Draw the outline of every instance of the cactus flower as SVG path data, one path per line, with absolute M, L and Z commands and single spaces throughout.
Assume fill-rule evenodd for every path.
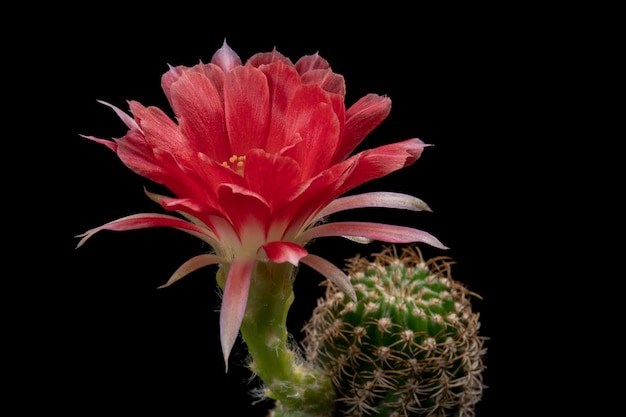
M 393 243 L 422 242 L 440 248 L 446 247 L 430 234 L 413 228 L 368 222 L 329 222 L 326 217 L 339 211 L 364 207 L 381 207 L 419 211 L 430 209 L 421 199 L 404 194 L 385 192 L 345 195 L 356 187 L 407 166 L 418 159 L 427 145 L 416 137 L 353 154 L 356 147 L 390 113 L 391 101 L 386 97 L 368 93 L 346 109 L 344 77 L 332 71 L 327 61 L 317 54 L 302 57 L 294 63 L 276 50 L 255 54 L 244 63 L 225 41 L 208 63 L 199 63 L 193 67 L 173 66 L 162 76 L 161 85 L 175 116 L 174 120 L 160 109 L 128 100 L 129 113 L 105 102 L 129 129 L 124 136 L 110 140 L 89 136 L 84 137 L 106 146 L 132 171 L 166 187 L 172 196 L 145 192 L 168 213 L 144 213 L 127 216 L 91 229 L 80 235 L 79 245 L 101 230 L 120 231 L 153 227 L 170 227 L 186 232 L 208 243 L 214 252 L 192 257 L 177 269 L 163 286 L 168 286 L 195 270 L 212 264 L 227 267 L 220 313 L 220 338 L 226 364 L 242 322 L 249 296 L 251 278 L 258 263 L 288 263 L 297 267 L 301 262 L 319 272 L 351 296 L 356 295 L 347 275 L 329 261 L 308 252 L 305 247 L 310 240 L 323 237 L 340 236 L 363 242 L 377 240 Z

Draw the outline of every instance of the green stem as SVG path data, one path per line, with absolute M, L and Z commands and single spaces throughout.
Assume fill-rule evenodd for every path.
M 277 264 L 270 262 L 258 262 L 251 281 L 248 301 L 246 311 L 240 330 L 248 349 L 251 361 L 248 366 L 265 384 L 265 395 L 277 401 L 276 416 L 330 416 L 335 398 L 335 390 L 329 377 L 311 365 L 305 363 L 290 345 L 286 322 L 289 309 L 294 300 L 293 281 L 297 270 L 289 263 Z

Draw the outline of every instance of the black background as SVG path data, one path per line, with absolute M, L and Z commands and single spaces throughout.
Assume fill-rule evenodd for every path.
M 20 301 L 7 317 L 17 336 L 11 338 L 16 349 L 9 362 L 16 371 L 13 387 L 26 408 L 43 406 L 66 414 L 91 415 L 101 412 L 141 414 L 167 410 L 178 416 L 205 415 L 265 416 L 269 403 L 254 404 L 247 391 L 258 385 L 243 365 L 246 347 L 239 341 L 231 357 L 229 373 L 225 373 L 219 342 L 218 316 L 219 300 L 211 268 L 202 269 L 167 289 L 156 290 L 185 259 L 208 250 L 196 239 L 176 230 L 160 229 L 97 234 L 85 246 L 75 250 L 77 234 L 123 215 L 160 210 L 142 192 L 159 189 L 126 168 L 109 149 L 78 136 L 119 137 L 126 129 L 111 110 L 95 102 L 102 99 L 124 109 L 127 98 L 170 111 L 160 86 L 160 78 L 170 65 L 189 65 L 208 61 L 225 39 L 244 61 L 255 53 L 276 49 L 293 60 L 318 51 L 346 80 L 348 105 L 369 92 L 387 95 L 392 99 L 392 113 L 363 143 L 359 150 L 414 137 L 433 144 L 414 165 L 359 189 L 401 191 L 424 199 L 434 213 L 401 213 L 381 210 L 350 212 L 348 217 L 415 226 L 435 235 L 451 249 L 445 252 L 420 246 L 427 256 L 449 255 L 456 260 L 453 276 L 483 297 L 474 301 L 487 340 L 485 383 L 489 386 L 477 408 L 477 416 L 507 415 L 513 403 L 518 410 L 531 406 L 519 384 L 538 367 L 518 353 L 533 337 L 521 338 L 527 317 L 516 305 L 521 299 L 520 279 L 527 270 L 530 248 L 521 242 L 532 233 L 520 212 L 531 208 L 527 202 L 536 197 L 528 184 L 528 160 L 533 154 L 526 141 L 530 122 L 543 117 L 538 109 L 522 109 L 519 102 L 534 95 L 536 78 L 545 57 L 528 41 L 542 20 L 527 21 L 507 12 L 488 16 L 486 10 L 447 10 L 435 13 L 389 7 L 340 13 L 330 8 L 289 13 L 272 8 L 225 11 L 173 5 L 168 10 L 134 11 L 108 6 L 76 11 L 59 7 L 38 11 L 56 16 L 26 29 L 6 68 L 22 74 L 6 83 L 19 94 L 14 106 L 27 147 L 21 169 L 35 174 L 15 187 L 37 202 L 25 204 L 26 229 L 13 247 L 30 254 L 20 261 L 19 287 L 6 298 Z M 322 291 L 320 276 L 304 267 L 295 283 L 296 299 L 289 316 L 290 331 L 296 339 Z M 345 258 L 380 251 L 380 243 L 363 246 L 333 238 L 317 241 L 307 248 L 341 266 Z

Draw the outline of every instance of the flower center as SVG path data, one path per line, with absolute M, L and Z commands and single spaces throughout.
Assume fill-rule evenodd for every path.
M 226 161 L 222 162 L 222 165 L 228 168 L 229 168 L 238 174 L 242 176 L 243 176 L 244 170 L 245 161 L 246 157 L 245 156 L 241 156 L 233 155 Z

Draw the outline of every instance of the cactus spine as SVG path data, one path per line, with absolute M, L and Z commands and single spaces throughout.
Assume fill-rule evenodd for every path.
M 484 386 L 482 380 L 485 338 L 479 335 L 479 314 L 472 311 L 470 300 L 471 293 L 462 285 L 451 278 L 450 266 L 453 262 L 445 256 L 424 261 L 418 248 L 404 248 L 400 257 L 394 245 L 373 256 L 373 261 L 356 256 L 348 261 L 348 272 L 357 293 L 358 302 L 354 303 L 335 286 L 329 283 L 324 297 L 319 300 L 310 321 L 305 324 L 303 344 L 307 360 L 323 369 L 330 377 L 337 391 L 336 416 L 360 417 L 449 416 L 467 417 L 474 416 L 475 404 L 481 399 Z

